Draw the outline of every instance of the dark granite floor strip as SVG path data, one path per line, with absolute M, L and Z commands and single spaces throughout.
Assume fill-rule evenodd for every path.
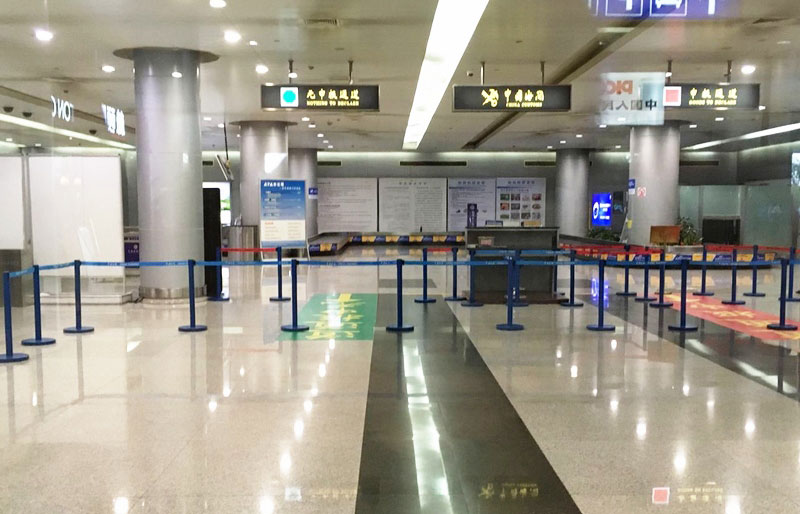
M 415 332 L 402 335 L 388 334 L 383 328 L 395 319 L 395 296 L 380 295 L 377 325 L 373 347 L 356 512 L 366 514 L 400 513 L 405 514 L 492 513 L 515 514 L 568 514 L 580 512 L 569 494 L 448 306 L 441 300 L 422 309 L 412 307 L 412 296 L 405 299 L 407 322 L 416 326 Z

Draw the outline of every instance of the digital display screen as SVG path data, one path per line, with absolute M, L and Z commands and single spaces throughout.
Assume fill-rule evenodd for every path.
M 612 203 L 612 193 L 599 193 L 592 196 L 592 226 L 597 227 L 610 227 L 611 225 L 613 201 Z

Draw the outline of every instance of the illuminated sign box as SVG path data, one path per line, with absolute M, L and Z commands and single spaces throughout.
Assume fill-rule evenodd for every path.
M 588 5 L 591 12 L 596 16 L 603 18 L 671 18 L 696 19 L 709 19 L 738 16 L 739 10 L 739 0 L 589 0 Z
M 664 87 L 664 105 L 669 108 L 700 109 L 715 109 L 724 108 L 729 109 L 758 110 L 760 103 L 760 84 L 730 84 L 698 83 L 696 84 L 671 84 Z
M 453 90 L 453 111 L 481 112 L 504 111 L 529 112 L 562 112 L 571 110 L 571 86 L 514 85 L 462 86 L 456 85 Z
M 613 206 L 611 193 L 601 193 L 592 195 L 592 226 L 597 227 L 611 227 L 612 206 Z
M 379 111 L 379 85 L 354 85 L 338 84 L 308 85 L 286 84 L 285 85 L 261 86 L 261 109 L 289 109 L 312 110 L 348 111 Z

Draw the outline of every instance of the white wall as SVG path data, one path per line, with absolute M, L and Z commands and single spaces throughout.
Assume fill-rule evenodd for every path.
M 123 246 L 122 196 L 120 157 L 116 156 L 30 156 L 30 167 L 32 234 L 35 264 L 50 264 L 67 262 L 77 259 L 88 261 L 124 261 Z M 122 276 L 124 269 L 115 267 L 89 267 L 82 269 L 86 276 Z M 66 276 L 73 272 L 68 269 L 63 271 Z
M 22 250 L 24 246 L 24 212 L 23 189 L 23 166 L 22 157 L 13 156 L 5 157 L 0 157 L 0 192 L 2 196 L 0 203 L 0 250 Z

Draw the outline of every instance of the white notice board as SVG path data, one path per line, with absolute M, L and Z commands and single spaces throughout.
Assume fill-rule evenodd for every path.
M 497 219 L 502 221 L 504 226 L 518 226 L 525 222 L 530 222 L 533 226 L 544 227 L 545 223 L 546 179 L 542 178 L 497 178 L 496 183 L 496 211 Z
M 379 231 L 384 232 L 407 234 L 418 232 L 445 232 L 447 228 L 446 218 L 447 186 L 447 179 L 441 178 L 380 178 L 379 183 Z
M 318 194 L 318 212 L 317 217 L 318 233 L 335 232 L 378 232 L 378 182 L 377 178 L 317 178 Z

